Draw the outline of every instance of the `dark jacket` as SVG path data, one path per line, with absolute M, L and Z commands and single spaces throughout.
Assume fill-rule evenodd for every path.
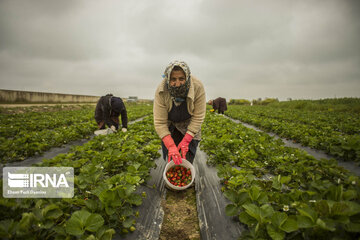
M 222 112 L 226 111 L 227 110 L 227 106 L 226 99 L 221 97 L 219 97 L 214 100 L 213 101 L 213 108 L 216 112 L 217 109 L 219 113 Z
M 113 95 L 105 95 L 107 96 L 102 96 L 99 100 L 96 106 L 95 113 L 95 119 L 99 126 L 103 125 L 102 122 L 109 126 L 113 125 L 117 127 L 119 123 L 119 115 L 121 114 L 122 127 L 127 128 L 128 121 L 126 108 L 121 98 L 112 96 Z

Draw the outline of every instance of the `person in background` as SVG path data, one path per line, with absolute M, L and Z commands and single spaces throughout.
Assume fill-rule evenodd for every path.
M 119 115 L 121 114 L 122 127 L 122 131 L 125 132 L 127 131 L 127 127 L 128 121 L 126 108 L 121 98 L 113 96 L 112 94 L 108 94 L 105 96 L 103 96 L 98 100 L 95 111 L 95 119 L 98 125 L 99 129 L 105 129 L 106 124 L 110 128 L 115 132 L 119 129 Z
M 227 109 L 227 103 L 225 98 L 219 97 L 214 100 L 209 100 L 208 104 L 213 106 L 213 110 L 212 112 L 216 111 L 217 109 L 219 114 L 224 114 L 224 111 L 228 110 Z
M 198 79 L 191 75 L 190 69 L 186 63 L 181 61 L 173 61 L 166 68 L 162 80 L 155 93 L 153 110 L 154 116 L 154 126 L 157 133 L 162 140 L 163 158 L 169 162 L 173 160 L 175 164 L 181 164 L 183 158 L 192 163 L 195 156 L 197 147 L 201 138 L 201 125 L 204 120 L 206 111 L 206 100 L 204 86 Z M 180 150 L 182 155 L 180 155 Z

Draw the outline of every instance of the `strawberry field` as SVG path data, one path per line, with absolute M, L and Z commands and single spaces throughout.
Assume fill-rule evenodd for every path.
M 1 142 L 9 148 L 1 147 L 2 164 L 21 160 L 76 139 L 89 138 L 88 142 L 81 146 L 72 147 L 69 152 L 41 162 L 37 166 L 52 166 L 73 167 L 75 175 L 74 197 L 69 199 L 13 199 L 0 197 L 0 238 L 7 239 L 132 239 L 135 233 L 143 230 L 138 228 L 139 215 L 152 213 L 138 211 L 138 207 L 148 202 L 155 204 L 140 187 L 147 186 L 152 176 L 150 171 L 157 168 L 155 161 L 159 159 L 161 142 L 153 128 L 152 105 L 131 105 L 127 106 L 129 121 L 145 117 L 130 125 L 127 133 L 120 132 L 104 136 L 91 136 L 96 127 L 93 117 L 94 106 L 73 110 L 38 112 L 25 112 L 21 114 L 1 114 Z M 286 147 L 282 141 L 262 132 L 255 131 L 222 116 L 208 112 L 202 127 L 202 139 L 199 150 L 206 152 L 205 158 L 197 156 L 195 162 L 206 161 L 209 169 L 215 169 L 219 178 L 213 186 L 202 186 L 202 188 L 218 188 L 222 198 L 227 199 L 227 205 L 221 206 L 219 215 L 225 215 L 235 225 L 242 229 L 235 239 L 358 239 L 360 230 L 360 188 L 359 177 L 338 166 L 337 160 L 319 160 L 299 149 Z M 337 156 L 350 161 L 357 159 L 358 149 L 349 147 L 344 143 L 336 145 L 339 135 L 348 145 L 350 140 L 359 136 L 357 113 L 324 111 L 317 113 L 303 109 L 292 110 L 266 106 L 230 106 L 226 113 L 230 116 L 263 127 L 274 132 L 270 127 L 285 129 L 306 139 L 310 144 L 302 143 L 314 147 L 320 145 L 341 151 Z M 194 199 L 184 194 L 174 194 L 168 200 L 165 213 L 169 215 L 163 226 L 175 240 L 177 235 L 186 239 L 199 239 L 197 235 L 193 238 L 184 232 L 178 233 L 169 231 L 176 216 L 176 224 L 187 217 L 167 211 L 181 198 Z M 191 200 L 187 201 L 193 209 L 197 206 L 197 212 L 214 210 L 198 208 L 200 203 L 214 199 L 202 199 L 197 195 L 196 203 Z M 209 173 L 205 171 L 195 177 L 195 190 L 199 190 L 200 179 Z M 285 130 L 278 135 L 301 142 L 300 138 L 284 134 Z M 206 236 L 220 236 L 216 233 L 202 234 L 200 239 L 213 239 Z M 213 228 L 199 224 L 201 229 L 211 232 Z M 222 226 L 222 222 L 215 221 L 221 217 L 211 220 L 218 226 Z M 168 177 L 176 182 L 174 171 Z M 323 131 L 312 135 L 311 129 Z M 286 122 L 300 125 L 291 128 Z M 164 190 L 150 187 L 157 193 Z M 187 173 L 180 170 L 181 178 Z M 157 239 L 153 236 L 144 239 Z M 55 142 L 58 134 L 60 140 Z M 192 192 L 192 188 L 184 191 Z
M 200 147 L 208 154 L 209 162 L 216 165 L 223 184 L 223 193 L 231 202 L 225 209 L 227 215 L 237 217 L 241 223 L 246 225 L 247 229 L 242 235 L 242 239 L 352 239 L 357 236 L 360 229 L 360 189 L 359 178 L 338 167 L 336 161 L 319 161 L 302 151 L 293 148 L 285 147 L 281 140 L 276 140 L 268 135 L 245 127 L 221 116 L 215 116 L 208 113 L 203 130 L 205 136 Z
M 89 137 L 97 128 L 96 122 L 94 120 L 94 106 L 84 106 L 79 110 L 52 111 L 46 112 L 27 112 L 19 114 L 0 114 L 0 149 L 1 163 L 20 161 L 32 156 L 37 155 L 52 147 L 59 146 L 78 139 Z M 151 106 L 141 105 L 133 105 L 129 110 L 128 114 L 129 122 L 140 117 L 151 113 Z
M 298 109 L 296 106 L 292 108 L 284 108 L 277 106 L 230 106 L 229 110 L 226 114 L 231 117 L 259 127 L 267 131 L 273 132 L 282 137 L 288 138 L 301 143 L 302 145 L 321 150 L 323 150 L 332 155 L 346 161 L 353 161 L 360 162 L 360 112 L 356 109 L 358 111 L 345 111 L 341 109 L 337 111 L 330 107 L 326 109 L 317 110 L 309 109 Z
M 1 198 L 1 211 L 0 234 L 1 238 L 32 239 L 69 239 L 73 238 L 90 239 L 111 239 L 115 232 L 115 228 L 124 234 L 135 230 L 134 225 L 137 214 L 132 208 L 141 204 L 146 195 L 134 193 L 137 187 L 146 181 L 149 176 L 149 169 L 155 166 L 153 159 L 159 156 L 160 141 L 154 132 L 151 115 L 142 120 L 131 125 L 127 133 L 120 132 L 116 134 L 95 137 L 84 145 L 75 147 L 67 154 L 61 154 L 54 158 L 44 161 L 36 166 L 63 166 L 74 167 L 75 173 L 75 184 L 74 197 L 70 199 L 9 199 Z M 151 113 L 152 106 L 138 106 L 128 109 L 130 120 Z M 94 109 L 88 109 L 89 120 L 86 124 L 93 125 L 89 119 Z

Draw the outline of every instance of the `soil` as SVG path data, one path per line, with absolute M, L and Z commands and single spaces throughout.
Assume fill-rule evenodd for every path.
M 194 186 L 182 191 L 167 191 L 166 200 L 162 200 L 161 204 L 164 211 L 164 217 L 162 225 L 159 240 L 176 240 L 180 239 L 185 240 L 200 240 L 200 232 L 198 216 L 196 206 L 196 195 Z
M 54 112 L 58 111 L 75 110 L 81 109 L 85 106 L 83 105 L 91 106 L 96 104 L 92 104 L 86 103 L 88 104 L 1 104 L 0 107 L 0 113 L 3 114 L 18 114 L 32 112 Z

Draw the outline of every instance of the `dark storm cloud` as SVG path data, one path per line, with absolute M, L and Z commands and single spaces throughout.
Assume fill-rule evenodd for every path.
M 299 98 L 316 98 L 350 96 L 359 96 L 360 88 L 360 52 L 359 48 L 360 32 L 359 1 L 344 1 L 340 0 L 318 1 L 313 0 L 293 1 L 282 0 L 272 1 L 229 1 L 225 4 L 220 1 L 159 1 L 43 1 L 0 1 L 0 88 L 62 92 L 100 95 L 109 92 L 123 96 L 134 95 L 146 98 L 152 98 L 165 67 L 173 59 L 183 59 L 189 64 L 193 74 L 200 78 L 204 83 L 208 98 L 223 96 L 229 98 L 244 98 L 251 99 L 260 97 Z

